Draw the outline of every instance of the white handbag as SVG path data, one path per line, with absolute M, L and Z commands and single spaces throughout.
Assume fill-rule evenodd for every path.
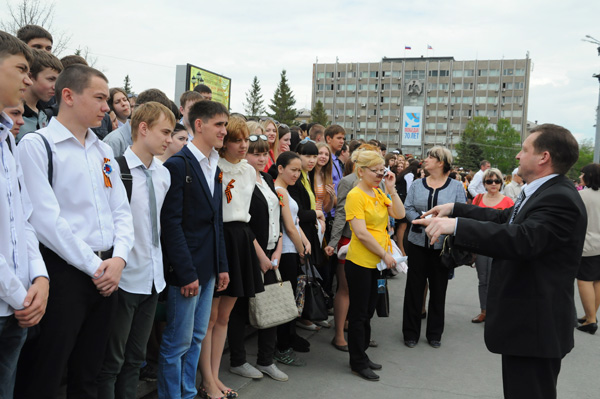
M 282 281 L 279 270 L 275 268 L 275 272 L 278 282 L 264 286 L 265 292 L 257 293 L 254 298 L 249 298 L 249 321 L 252 326 L 259 329 L 265 329 L 283 324 L 293 320 L 299 316 L 294 294 L 290 281 Z M 262 276 L 264 283 L 264 273 Z

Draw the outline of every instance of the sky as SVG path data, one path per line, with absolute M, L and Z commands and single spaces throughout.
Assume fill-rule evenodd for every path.
M 243 104 L 254 75 L 260 80 L 265 107 L 269 104 L 284 68 L 296 100 L 296 108 L 310 108 L 311 98 L 312 67 L 317 58 L 320 63 L 343 62 L 378 62 L 383 57 L 426 56 L 427 44 L 432 46 L 429 56 L 453 56 L 456 60 L 525 58 L 528 51 L 533 64 L 530 83 L 528 120 L 563 125 L 572 131 L 578 140 L 594 139 L 599 90 L 599 82 L 591 76 L 600 72 L 600 58 L 595 45 L 581 41 L 587 34 L 600 39 L 600 2 L 560 0 L 447 1 L 435 0 L 416 2 L 396 0 L 367 1 L 341 0 L 291 2 L 287 1 L 234 1 L 206 2 L 183 0 L 104 0 L 98 3 L 69 0 L 56 0 L 53 34 L 63 32 L 71 36 L 68 47 L 61 55 L 73 53 L 77 48 L 87 48 L 97 67 L 107 75 L 110 86 L 122 86 L 125 75 L 129 75 L 134 92 L 154 87 L 162 90 L 173 100 L 175 83 L 175 65 L 190 63 L 232 78 L 231 111 L 243 112 Z M 413 47 L 411 51 L 404 51 L 404 45 Z

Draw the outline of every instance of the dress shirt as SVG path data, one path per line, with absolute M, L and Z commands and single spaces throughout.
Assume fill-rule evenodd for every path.
M 128 260 L 127 266 L 123 271 L 119 287 L 128 293 L 150 295 L 154 284 L 156 292 L 161 292 L 166 286 L 164 275 L 162 253 L 160 242 L 157 248 L 152 242 L 152 226 L 148 188 L 144 171 L 145 166 L 130 147 L 123 153 L 132 176 L 132 182 L 131 209 L 133 218 L 134 236 L 134 245 Z M 154 158 L 148 170 L 151 174 L 155 193 L 157 212 L 156 212 L 158 227 L 160 233 L 160 212 L 171 181 L 169 171 Z
M 219 158 L 218 152 L 213 148 L 210 153 L 208 158 L 191 142 L 186 145 L 198 161 L 202 170 L 211 194 L 213 197 L 214 195 L 215 177 L 218 164 Z
M 19 190 L 19 181 L 22 177 L 20 168 L 15 158 L 9 149 L 7 141 L 10 141 L 11 148 L 15 149 L 15 142 L 10 130 L 12 126 L 12 122 L 6 114 L 0 113 L 0 200 L 2 204 L 0 208 L 0 269 L 0 317 L 5 317 L 13 314 L 13 309 L 23 309 L 23 305 L 28 289 L 35 278 L 41 276 L 48 277 L 45 265 L 39 251 L 39 244 L 33 229 L 27 220 L 32 211 L 32 207 L 25 188 Z
M 112 149 L 98 138 L 89 128 L 83 146 L 70 131 L 55 118 L 52 118 L 48 126 L 38 131 L 48 140 L 52 151 L 54 171 L 51 187 L 48 181 L 48 157 L 42 138 L 36 134 L 27 134 L 17 147 L 25 182 L 33 205 L 33 211 L 29 221 L 37 232 L 40 242 L 56 253 L 66 262 L 92 277 L 102 261 L 93 251 L 105 251 L 114 246 L 113 256 L 127 260 L 133 244 L 133 229 L 131 212 L 127 197 L 126 191 L 120 178 L 118 163 L 114 161 Z M 108 159 L 112 172 L 108 175 L 113 187 L 106 187 L 103 173 L 104 159 Z
M 524 206 L 528 200 L 535 192 L 541 186 L 546 182 L 554 177 L 558 176 L 558 174 L 552 174 L 539 178 L 535 180 L 530 183 L 527 183 L 522 186 L 522 189 L 525 193 L 525 198 L 522 202 L 519 209 L 523 209 Z
M 254 168 L 248 164 L 245 159 L 235 164 L 230 163 L 224 158 L 219 158 L 218 164 L 223 174 L 222 186 L 223 194 L 223 223 L 236 221 L 249 223 L 251 216 L 249 212 L 252 195 L 256 184 L 256 172 Z M 230 189 L 231 197 L 231 201 L 227 201 L 226 191 L 228 185 L 231 180 L 235 180 Z
M 469 183 L 468 189 L 469 193 L 474 197 L 478 194 L 485 194 L 486 192 L 483 182 L 483 178 L 484 172 L 485 171 L 479 170 L 474 176 L 470 184 Z
M 261 183 L 256 182 L 257 186 L 266 200 L 268 205 L 269 221 L 269 226 L 267 250 L 271 250 L 275 248 L 279 239 L 280 233 L 280 215 L 281 211 L 278 197 L 272 191 L 262 176 L 261 177 Z

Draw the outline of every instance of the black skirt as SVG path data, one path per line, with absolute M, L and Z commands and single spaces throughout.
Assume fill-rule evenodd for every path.
M 230 281 L 228 287 L 223 291 L 218 292 L 215 290 L 214 296 L 217 297 L 224 295 L 234 297 L 254 297 L 256 293 L 263 292 L 264 288 L 262 280 L 260 267 L 253 243 L 254 237 L 248 224 L 243 222 L 229 222 L 223 224 L 224 228 L 224 235 L 229 271 L 229 275 Z
M 600 281 L 600 255 L 596 255 L 598 256 L 582 257 L 581 258 L 579 269 L 577 275 L 577 279 L 583 281 Z

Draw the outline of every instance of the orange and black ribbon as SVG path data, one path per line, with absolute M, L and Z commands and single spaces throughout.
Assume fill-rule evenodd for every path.
M 221 171 L 218 176 L 218 183 L 220 184 L 222 183 L 223 173 L 222 171 Z
M 227 185 L 226 190 L 225 188 L 225 193 L 227 201 L 227 203 L 230 203 L 232 199 L 231 189 L 234 188 L 233 182 L 234 184 L 236 180 L 232 179 Z
M 110 164 L 110 159 L 106 158 L 104 158 L 103 171 L 104 178 L 104 182 L 106 187 L 112 188 L 112 184 L 109 176 L 112 172 L 113 170 L 111 165 Z

